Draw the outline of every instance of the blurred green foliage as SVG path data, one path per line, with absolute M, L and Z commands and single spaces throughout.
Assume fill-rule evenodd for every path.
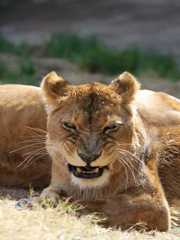
M 27 43 L 16 44 L 11 42 L 2 36 L 0 34 L 0 53 L 11 53 L 15 54 L 19 56 L 29 56 L 31 53 L 31 47 L 26 44 Z
M 85 37 L 83 38 L 73 34 L 61 33 L 52 36 L 49 41 L 43 44 L 37 48 L 36 46 L 30 46 L 26 43 L 16 44 L 9 41 L 0 35 L 0 53 L 8 53 L 17 56 L 20 60 L 17 69 L 11 69 L 8 64 L 0 61 L 0 82 L 2 78 L 4 82 L 32 84 L 37 84 L 37 70 L 32 60 L 34 56 L 47 57 L 60 58 L 64 58 L 79 65 L 82 69 L 93 73 L 98 72 L 106 74 L 118 74 L 124 71 L 129 71 L 136 75 L 138 75 L 147 72 L 154 72 L 161 77 L 171 79 L 169 80 L 175 81 L 180 79 L 180 69 L 174 58 L 168 55 L 159 54 L 151 51 L 146 51 L 136 48 L 130 48 L 123 50 L 121 50 L 110 48 L 100 41 L 95 37 Z
M 150 71 L 156 72 L 159 76 L 176 80 L 180 79 L 180 70 L 174 58 L 168 55 L 164 55 L 153 52 L 144 51 L 137 48 L 132 48 L 121 50 L 109 48 L 101 42 L 95 37 L 89 37 L 83 38 L 73 34 L 57 34 L 52 37 L 46 45 L 46 50 L 48 55 L 52 57 L 56 57 L 65 58 L 80 65 L 84 69 L 91 72 L 100 72 L 108 74 L 118 74 L 124 71 L 129 71 L 137 75 L 143 72 Z
M 6 82 L 9 83 L 16 83 L 27 84 L 36 85 L 38 84 L 37 80 L 35 76 L 37 71 L 36 72 L 36 68 L 31 59 L 32 50 L 30 46 L 29 47 L 27 43 L 16 44 L 9 41 L 2 36 L 0 36 L 0 53 L 7 53 L 15 55 L 19 57 L 20 58 L 19 63 L 20 64 L 16 64 L 17 66 L 18 67 L 13 67 L 9 65 L 6 61 L 6 63 L 1 60 L 0 61 L 0 83 L 2 80 L 4 84 Z
M 9 65 L 5 63 L 0 61 L 0 83 L 11 83 L 22 84 L 37 85 L 39 84 L 37 80 L 36 73 L 37 72 L 34 65 L 33 64 L 30 59 L 24 59 L 18 66 L 18 68 L 13 69 L 9 67 Z

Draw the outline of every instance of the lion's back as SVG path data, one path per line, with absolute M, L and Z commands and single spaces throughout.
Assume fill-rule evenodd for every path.
M 16 186 L 20 185 L 23 186 L 27 186 L 27 184 L 35 182 L 37 187 L 38 186 L 47 184 L 50 166 L 44 150 L 44 157 L 41 159 L 39 154 L 45 149 L 44 140 L 46 133 L 46 116 L 41 95 L 40 88 L 31 86 L 21 85 L 0 85 L 0 125 L 1 129 L 0 134 L 0 185 Z
M 160 149 L 158 161 L 158 166 L 160 178 L 167 197 L 170 203 L 176 198 L 180 198 L 180 193 L 179 189 L 180 183 L 180 124 L 180 100 L 174 97 L 162 92 L 155 92 L 148 90 L 140 90 L 136 97 L 136 104 L 137 110 L 143 120 L 146 127 L 151 134 L 151 137 L 154 136 L 152 139 L 152 144 L 157 143 L 159 144 Z
M 45 128 L 46 122 L 46 116 L 41 98 L 40 88 L 31 86 L 21 85 L 0 85 L 0 121 L 1 131 L 0 138 L 5 135 L 7 140 L 9 137 L 13 138 L 19 137 L 26 127 L 27 126 Z M 3 141 L 2 139 L 1 139 L 1 146 Z
M 146 123 L 153 126 L 170 126 L 179 125 L 180 123 L 180 100 L 174 97 L 162 92 L 156 92 L 148 90 L 140 90 L 137 94 L 135 100 L 136 107 L 138 112 L 142 118 L 145 122 Z

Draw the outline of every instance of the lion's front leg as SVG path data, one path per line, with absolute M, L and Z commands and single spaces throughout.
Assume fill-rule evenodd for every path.
M 157 171 L 156 162 L 153 158 L 146 164 L 144 171 L 144 180 L 142 186 L 132 187 L 128 189 L 122 193 L 118 193 L 113 196 L 109 196 L 109 198 L 101 202 L 97 209 L 95 206 L 96 202 L 87 204 L 87 208 L 91 210 L 93 209 L 98 212 L 102 212 L 106 218 L 105 222 L 104 222 L 106 226 L 118 226 L 124 229 L 134 228 L 138 229 L 140 228 L 150 230 L 167 231 L 170 227 L 170 213 L 168 204 L 163 190 L 160 181 Z
M 63 170 L 59 169 L 53 162 L 52 165 L 51 181 L 50 185 L 48 187 L 43 190 L 40 196 L 40 200 L 41 202 L 45 202 L 50 203 L 50 206 L 54 206 L 54 207 L 58 205 L 60 198 L 60 196 L 64 195 L 63 187 L 66 183 L 67 180 L 65 174 L 64 176 Z
M 132 196 L 128 194 L 124 194 L 116 199 L 109 199 L 106 203 L 103 208 L 107 220 L 106 224 L 113 226 L 120 226 L 124 230 L 132 227 L 137 229 L 142 228 L 147 230 L 151 230 L 166 231 L 170 228 L 170 216 L 168 206 L 164 200 L 157 194 L 159 193 L 153 193 L 157 196 L 146 193 L 143 193 L 136 196 Z
M 40 196 L 40 202 L 42 203 L 46 203 L 44 204 L 48 203 L 51 206 L 55 207 L 57 206 L 60 199 L 60 193 L 54 188 L 52 188 L 54 187 L 50 185 L 49 187 L 45 188 L 42 192 Z
M 168 203 L 165 197 L 164 191 L 163 191 L 157 171 L 156 161 L 152 158 L 145 167 L 145 172 L 146 180 L 143 186 L 138 187 L 133 189 L 129 189 L 126 193 L 120 195 L 116 198 L 108 199 L 104 208 L 105 215 L 107 215 L 108 219 L 110 225 L 119 225 L 122 229 L 126 229 L 134 225 L 138 226 L 142 224 L 148 230 L 152 230 L 167 231 L 170 227 L 170 213 Z

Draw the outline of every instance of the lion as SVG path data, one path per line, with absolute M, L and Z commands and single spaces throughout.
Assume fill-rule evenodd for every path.
M 41 88 L 24 86 L 9 86 L 5 85 L 0 87 L 1 97 L 0 101 L 1 125 L 2 131 L 0 135 L 1 143 L 0 149 L 1 153 L 0 166 L 0 185 L 27 186 L 31 183 L 35 187 L 44 187 L 50 182 L 48 187 L 44 189 L 41 195 L 42 199 L 49 198 L 55 205 L 61 196 L 65 196 L 84 205 L 86 210 L 102 213 L 106 218 L 106 225 L 111 226 L 119 226 L 123 229 L 142 223 L 149 230 L 167 231 L 171 225 L 170 205 L 178 201 L 180 193 L 179 189 L 180 177 L 178 171 L 180 164 L 180 145 L 179 141 L 180 131 L 180 101 L 176 98 L 164 93 L 140 89 L 140 85 L 134 76 L 127 72 L 123 73 L 108 85 L 96 82 L 90 84 L 72 85 L 52 71 L 42 80 Z

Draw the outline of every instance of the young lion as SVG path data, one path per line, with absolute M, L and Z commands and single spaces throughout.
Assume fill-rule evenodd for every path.
M 12 86 L 1 86 L 0 93 L 4 91 L 0 100 L 3 132 L 0 136 L 2 140 L 0 166 L 0 184 L 13 185 L 20 185 L 24 186 L 31 182 L 35 186 L 46 185 L 49 180 L 50 170 L 50 162 L 43 149 L 44 140 L 46 143 L 46 148 L 52 160 L 50 185 L 42 193 L 42 198 L 49 198 L 52 202 L 57 202 L 61 194 L 65 195 L 85 205 L 88 210 L 102 212 L 107 218 L 107 225 L 117 225 L 125 229 L 140 222 L 146 225 L 147 229 L 157 229 L 164 232 L 170 228 L 170 217 L 169 204 L 173 204 L 180 196 L 179 188 L 180 178 L 178 171 L 180 164 L 180 145 L 179 141 L 180 127 L 180 101 L 166 94 L 143 90 L 139 90 L 139 84 L 131 74 L 125 72 L 108 85 L 97 83 L 74 86 L 70 84 L 57 74 L 52 72 L 43 79 L 41 86 L 47 113 L 47 133 L 45 138 L 46 116 L 42 106 L 41 93 L 39 88 L 15 86 L 22 89 L 21 96 L 17 96 L 16 90 L 13 94 Z M 32 162 L 31 151 L 35 151 L 34 157 L 43 157 Z M 14 147 L 20 142 L 20 148 Z M 24 169 L 18 166 L 25 165 Z M 22 163 L 25 156 L 25 164 Z M 15 121 L 17 127 L 13 126 Z

